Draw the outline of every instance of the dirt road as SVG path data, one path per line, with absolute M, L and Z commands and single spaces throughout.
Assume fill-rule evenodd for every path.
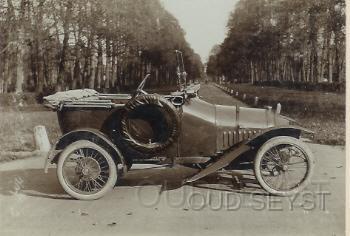
M 118 186 L 112 192 L 102 199 L 90 202 L 72 200 L 64 193 L 57 180 L 54 169 L 50 169 L 48 174 L 43 173 L 43 159 L 35 158 L 0 164 L 0 235 L 159 235 L 299 235 L 344 235 L 345 221 L 345 153 L 344 148 L 311 144 L 310 146 L 317 160 L 313 183 L 301 194 L 293 198 L 270 197 L 264 194 L 257 186 L 249 185 L 250 173 L 246 173 L 247 185 L 243 188 L 232 184 L 231 180 L 220 175 L 210 176 L 196 186 L 180 186 L 181 179 L 192 174 L 190 169 L 177 166 L 171 169 L 160 167 L 136 165 L 122 182 L 122 186 Z M 219 100 L 223 104 L 233 104 L 237 101 L 209 85 L 203 87 L 200 94 L 208 100 L 214 102 Z

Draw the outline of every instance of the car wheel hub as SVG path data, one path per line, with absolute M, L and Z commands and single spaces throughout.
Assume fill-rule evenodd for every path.
M 288 165 L 283 165 L 282 168 L 283 171 L 288 171 L 289 167 L 288 169 Z
M 98 162 L 95 159 L 91 158 L 84 158 L 83 160 L 77 168 L 76 170 L 76 174 L 81 176 L 82 179 L 85 180 L 97 179 L 101 172 L 100 166 Z

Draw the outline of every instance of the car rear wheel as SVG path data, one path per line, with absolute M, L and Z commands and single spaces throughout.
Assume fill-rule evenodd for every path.
M 254 163 L 254 169 L 256 177 L 260 185 L 268 192 L 274 195 L 287 196 L 294 195 L 302 190 L 307 186 L 311 179 L 314 167 L 314 161 L 312 153 L 305 143 L 295 138 L 282 136 L 284 137 L 280 137 L 272 138 L 262 145 L 258 151 Z
M 115 162 L 109 153 L 101 147 L 96 144 L 86 140 L 82 140 L 73 143 L 66 147 L 59 157 L 57 172 L 58 180 L 65 191 L 74 198 L 81 200 L 94 200 L 102 197 L 115 186 L 117 179 L 117 170 Z

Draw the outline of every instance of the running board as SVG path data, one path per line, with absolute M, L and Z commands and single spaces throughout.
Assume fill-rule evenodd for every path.
M 228 165 L 239 156 L 243 153 L 249 150 L 250 150 L 250 146 L 249 146 L 244 143 L 232 150 L 229 150 L 224 153 L 217 161 L 210 165 L 206 168 L 202 170 L 198 173 L 189 179 L 185 180 L 185 183 L 190 183 L 198 180 L 221 169 L 227 166 Z
M 209 157 L 176 157 L 175 160 L 175 164 L 203 164 L 211 160 L 211 158 Z
M 159 157 L 161 158 L 143 159 L 135 159 L 133 160 L 133 164 L 147 164 L 164 165 L 181 164 L 179 165 L 188 164 L 203 164 L 211 160 L 211 158 L 209 157 L 175 157 L 174 159 L 168 158 L 163 157 L 165 158 Z

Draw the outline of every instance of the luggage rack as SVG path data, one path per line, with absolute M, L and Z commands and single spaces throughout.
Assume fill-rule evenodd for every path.
M 96 100 L 94 101 L 67 101 L 61 102 L 58 108 L 58 110 L 61 110 L 65 108 L 99 108 L 110 109 L 118 107 L 122 107 L 126 104 L 118 104 L 114 103 L 110 100 Z
M 66 108 L 93 108 L 110 109 L 118 107 L 123 107 L 127 101 L 133 97 L 129 94 L 93 94 L 95 95 L 77 98 L 70 98 L 58 99 L 46 100 L 44 105 L 49 108 L 60 111 Z

